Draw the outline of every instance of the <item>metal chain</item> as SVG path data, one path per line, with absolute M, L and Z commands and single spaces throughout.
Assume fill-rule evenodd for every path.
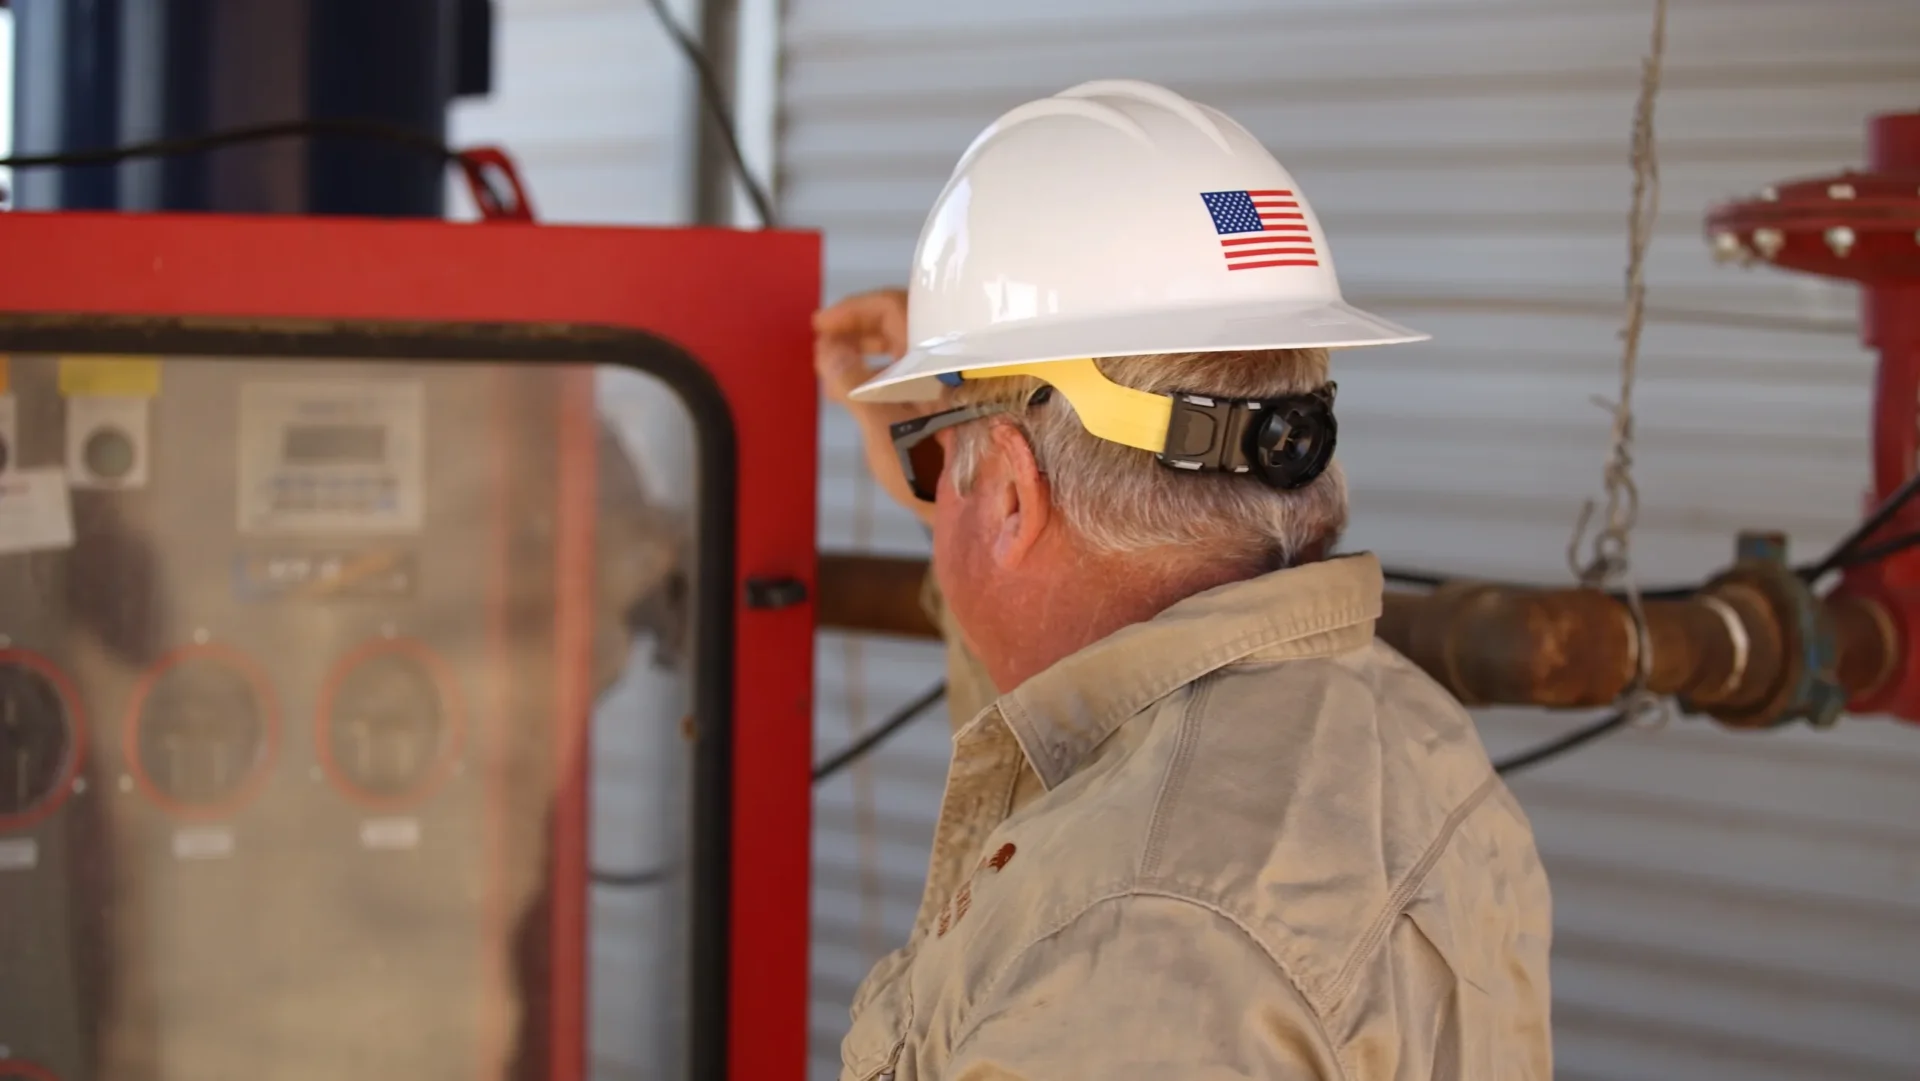
M 1620 336 L 1623 342 L 1618 399 L 1612 402 L 1595 398 L 1596 403 L 1612 412 L 1611 449 L 1604 472 L 1606 498 L 1604 523 L 1591 540 L 1591 554 L 1584 565 L 1579 558 L 1596 510 L 1593 499 L 1585 502 L 1568 547 L 1569 566 L 1585 588 L 1600 588 L 1620 580 L 1635 631 L 1635 676 L 1622 705 L 1641 723 L 1665 724 L 1671 712 L 1665 701 L 1647 690 L 1652 668 L 1652 644 L 1639 588 L 1631 563 L 1631 541 L 1639 507 L 1638 491 L 1633 478 L 1633 395 L 1645 316 L 1645 256 L 1657 222 L 1660 182 L 1653 122 L 1665 51 L 1667 0 L 1655 0 L 1651 46 L 1643 68 L 1631 139 L 1631 164 L 1634 176 L 1629 223 L 1629 256 L 1626 271 L 1626 314 Z

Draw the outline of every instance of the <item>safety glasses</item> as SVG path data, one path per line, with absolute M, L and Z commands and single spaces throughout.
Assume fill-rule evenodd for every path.
M 1012 407 L 1003 403 L 985 403 L 955 408 L 891 425 L 890 435 L 910 489 L 918 500 L 934 503 L 939 482 L 945 463 L 945 452 L 935 436 L 938 432 L 993 415 L 1012 411 Z M 1052 398 L 1052 387 L 1041 385 L 1027 398 L 1026 406 L 1030 408 L 1043 404 Z
M 945 465 L 945 450 L 935 437 L 939 432 L 995 414 L 1010 411 L 1004 404 L 978 404 L 956 408 L 890 425 L 890 435 L 910 489 L 917 499 L 930 503 L 935 501 L 938 484 Z

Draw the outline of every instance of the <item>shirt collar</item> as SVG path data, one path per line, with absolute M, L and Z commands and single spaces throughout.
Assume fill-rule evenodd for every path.
M 1128 626 L 1054 664 L 1002 697 L 996 705 L 1043 784 L 1050 790 L 1070 777 L 1101 743 L 1150 704 L 1224 666 L 1247 659 L 1277 660 L 1329 655 L 1360 647 L 1370 640 L 1382 607 L 1383 576 L 1376 557 L 1360 553 L 1293 568 L 1212 589 L 1176 603 L 1149 621 Z

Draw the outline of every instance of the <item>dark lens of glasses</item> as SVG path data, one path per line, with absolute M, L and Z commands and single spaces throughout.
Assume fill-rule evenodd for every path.
M 911 466 L 909 478 L 911 488 L 916 497 L 924 501 L 934 501 L 941 474 L 944 468 L 944 451 L 937 437 L 929 435 L 913 446 L 908 452 L 908 460 Z

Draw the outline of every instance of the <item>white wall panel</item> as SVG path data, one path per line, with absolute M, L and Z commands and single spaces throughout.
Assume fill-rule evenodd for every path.
M 1566 537 L 1582 500 L 1598 492 L 1609 417 L 1588 399 L 1615 393 L 1629 178 L 1625 150 L 1652 0 L 976 0 L 789 0 L 782 58 L 780 176 L 785 219 L 826 231 L 828 296 L 902 281 L 920 219 L 965 143 L 1002 109 L 1090 77 L 1152 78 L 1229 111 L 1277 151 L 1316 203 L 1350 298 L 1437 335 L 1426 345 L 1348 353 L 1338 360 L 1345 460 L 1356 504 L 1349 546 L 1374 549 L 1392 564 L 1457 573 L 1564 582 Z M 1555 971 L 1560 1077 L 1578 1081 L 1911 1078 L 1920 1059 L 1920 730 L 1853 718 L 1834 731 L 1734 734 L 1694 720 L 1622 735 L 1516 781 L 1556 883 L 1559 946 Z M 1866 483 L 1871 357 L 1858 345 L 1854 290 L 1811 279 L 1714 265 L 1699 234 L 1707 204 L 1775 181 L 1860 163 L 1867 116 L 1920 102 L 1920 5 L 1894 0 L 1672 0 L 1668 71 L 1657 117 L 1664 181 L 1639 390 L 1640 569 L 1651 584 L 1693 578 L 1725 565 L 1740 527 L 1786 529 L 1803 556 L 1836 539 L 1857 515 Z M 879 945 L 894 946 L 911 924 L 944 773 L 945 726 L 934 717 L 819 794 L 816 827 L 812 1076 L 833 1077 L 847 1000 Z M 818 745 L 834 748 L 942 675 L 937 648 L 825 637 L 819 659 Z M 919 526 L 868 489 L 853 431 L 830 410 L 823 458 L 822 545 L 922 552 Z M 1497 753 L 1547 737 L 1583 719 L 1516 710 L 1485 713 L 1482 732 Z

